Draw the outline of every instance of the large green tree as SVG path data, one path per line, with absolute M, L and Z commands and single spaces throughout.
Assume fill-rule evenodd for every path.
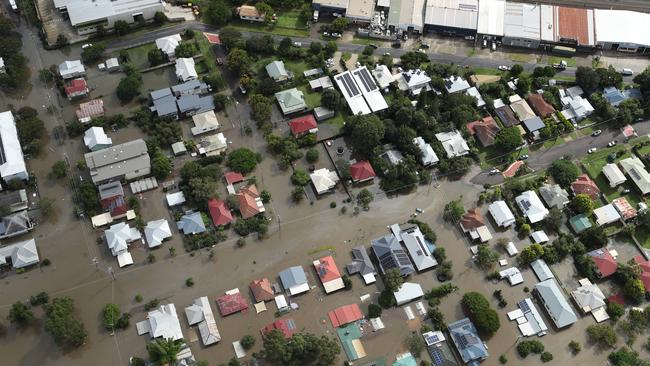
M 561 159 L 554 162 L 549 169 L 549 172 L 553 177 L 556 183 L 565 188 L 569 186 L 577 178 L 580 173 L 579 169 L 574 163 L 567 159 Z
M 224 25 L 230 21 L 232 17 L 232 13 L 231 8 L 226 2 L 226 0 L 212 0 L 208 3 L 207 10 L 205 10 L 205 15 L 208 22 L 214 25 L 220 26 Z
M 11 307 L 7 318 L 12 324 L 16 324 L 20 327 L 25 327 L 31 323 L 34 319 L 33 313 L 29 307 L 22 302 L 15 302 Z
M 590 196 L 586 194 L 577 194 L 571 201 L 571 205 L 576 212 L 587 215 L 591 215 L 594 208 L 594 203 Z
M 598 74 L 595 70 L 590 67 L 582 66 L 578 66 L 576 72 L 575 71 L 576 82 L 583 90 L 588 95 L 592 93 L 597 89 L 600 84 L 600 79 Z
M 375 156 L 379 151 L 380 146 L 385 133 L 385 128 L 383 122 L 375 114 L 365 115 L 366 116 L 359 115 L 350 117 L 345 125 L 349 133 L 350 141 L 355 153 L 362 157 L 366 157 L 367 158 Z
M 228 68 L 233 71 L 241 74 L 243 72 L 248 70 L 252 62 L 251 58 L 246 51 L 242 49 L 237 48 L 230 51 L 228 55 L 227 60 Z
M 169 339 L 155 339 L 146 346 L 151 361 L 156 365 L 167 365 L 174 364 L 177 360 L 177 356 L 185 343 L 182 339 L 177 340 Z
M 260 124 L 270 121 L 271 115 L 272 105 L 270 99 L 260 94 L 252 94 L 249 100 L 249 104 L 251 108 L 251 118 Z
M 466 314 L 474 324 L 479 332 L 483 335 L 490 336 L 496 332 L 500 327 L 500 323 L 498 315 L 495 310 L 491 308 L 487 299 L 481 294 L 477 292 L 467 292 L 462 299 L 462 304 Z
M 401 274 L 400 269 L 396 268 L 392 268 L 387 270 L 384 275 L 384 282 L 385 288 L 392 292 L 395 292 L 399 290 L 404 282 L 403 278 Z
M 515 127 L 507 127 L 498 132 L 495 141 L 495 145 L 501 150 L 505 152 L 510 152 L 521 146 L 523 142 L 519 129 Z
M 310 333 L 303 332 L 295 334 L 290 339 L 285 339 L 283 335 L 280 331 L 274 330 L 267 334 L 264 340 L 263 348 L 259 354 L 265 361 L 274 366 L 330 366 L 334 365 L 340 351 L 340 347 L 338 342 L 331 338 L 324 336 L 319 337 Z
M 87 336 L 83 323 L 76 318 L 74 310 L 74 304 L 72 299 L 68 297 L 54 298 L 50 304 L 44 305 L 45 313 L 46 317 L 44 326 L 46 331 L 50 333 L 58 345 L 66 349 L 79 347 L 85 343 Z
M 238 148 L 230 153 L 227 157 L 227 163 L 228 167 L 234 171 L 244 174 L 249 173 L 254 170 L 258 162 L 260 156 L 251 150 L 247 148 Z
M 616 333 L 614 329 L 610 325 L 606 324 L 597 324 L 595 325 L 591 325 L 587 327 L 587 334 L 589 342 L 595 343 L 602 347 L 607 347 L 611 348 L 615 346 L 618 338 Z

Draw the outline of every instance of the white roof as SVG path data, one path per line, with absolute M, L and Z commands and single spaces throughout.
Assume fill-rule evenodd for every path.
M 520 271 L 517 267 L 511 267 L 509 268 L 499 272 L 501 280 L 502 279 L 507 278 L 510 285 L 513 286 L 524 282 L 523 276 L 522 275 Z
M 427 0 L 424 23 L 428 25 L 434 25 L 464 29 L 475 30 L 477 29 L 479 2 L 478 0 Z
M 504 21 L 506 0 L 481 0 L 479 3 L 479 9 L 477 29 L 477 34 L 482 34 L 500 36 L 504 36 Z
M 439 159 L 430 144 L 426 143 L 423 138 L 419 136 L 413 139 L 414 144 L 418 146 L 418 147 L 422 153 L 421 163 L 425 166 L 438 163 Z
M 105 61 L 105 64 L 108 69 L 119 67 L 119 63 L 118 59 L 114 57 L 115 58 L 110 58 Z
M 55 0 L 54 4 L 56 8 L 66 8 L 68 13 L 71 24 L 75 26 L 96 21 L 107 18 L 113 20 L 120 19 L 127 17 L 131 19 L 138 14 L 153 14 L 156 10 L 162 12 L 164 8 L 162 0 L 96 0 L 92 1 L 82 0 Z
M 415 283 L 408 282 L 404 282 L 398 291 L 393 293 L 396 300 L 398 306 L 402 305 L 409 302 L 421 297 L 424 296 L 424 293 L 421 286 L 419 284 Z
M 377 112 L 388 108 L 388 106 L 376 83 L 366 66 L 361 67 L 351 71 L 351 73 L 356 83 L 372 112 Z
M 650 175 L 647 171 L 642 161 L 637 157 L 630 157 L 620 161 L 620 164 L 623 169 L 632 179 L 643 195 L 650 193 Z
M 376 65 L 375 69 L 371 71 L 372 74 L 381 89 L 387 88 L 391 83 L 395 81 L 395 77 L 387 66 L 382 64 L 383 65 Z
M 589 283 L 579 287 L 571 293 L 572 297 L 576 302 L 579 308 L 585 313 L 589 313 L 593 311 L 606 305 L 605 300 L 605 296 L 598 286 L 595 284 Z
M 419 95 L 423 90 L 427 91 L 432 89 L 430 85 L 431 79 L 424 70 L 416 69 L 411 69 L 398 74 L 400 75 L 395 76 L 398 82 L 398 89 L 405 91 L 409 90 L 412 95 Z
M 515 222 L 515 218 L 512 212 L 507 205 L 505 201 L 496 201 L 489 205 L 489 211 L 498 226 L 502 227 L 506 227 L 511 225 Z
M 317 170 L 310 174 L 311 181 L 318 195 L 331 190 L 335 187 L 339 180 L 338 174 L 334 171 L 330 171 L 326 168 L 322 168 Z
M 580 96 L 568 97 L 569 96 L 560 99 L 565 109 L 561 112 L 565 118 L 570 119 L 576 119 L 580 120 L 588 116 L 595 111 L 593 107 L 588 100 Z
M 170 193 L 166 194 L 166 198 L 168 206 L 172 207 L 186 202 L 186 200 L 182 191 L 177 191 L 179 192 Z
M 543 220 L 549 212 L 548 211 L 538 196 L 535 191 L 524 191 L 521 195 L 516 197 L 515 199 L 520 209 L 529 220 L 532 223 L 536 223 Z
M 363 96 L 350 71 L 346 71 L 335 76 L 334 79 L 345 99 L 353 115 L 361 114 L 364 115 L 371 113 L 371 110 Z
M 391 0 L 388 12 L 387 23 L 389 26 L 393 26 L 405 30 L 410 27 L 418 31 L 421 31 L 424 25 L 424 21 L 423 14 L 425 14 L 425 0 Z
M 400 234 L 401 239 L 406 247 L 413 262 L 417 270 L 420 271 L 435 267 L 438 263 L 426 243 L 423 234 L 417 226 L 414 230 L 402 231 Z
M 116 258 L 117 258 L 118 264 L 120 268 L 130 265 L 134 263 L 133 259 L 131 255 L 128 251 L 124 251 L 119 253 L 118 254 Z
M 543 259 L 537 259 L 531 263 L 531 267 L 540 281 L 544 281 L 548 279 L 554 278 L 554 275 L 546 263 Z
M 526 298 L 518 303 L 519 309 L 508 313 L 509 320 L 517 320 L 519 330 L 520 330 L 523 336 L 531 336 L 536 335 L 543 336 L 548 329 L 543 319 L 539 313 L 536 307 L 530 298 Z
M 194 125 L 191 129 L 192 135 L 196 136 L 197 135 L 218 129 L 220 126 L 215 112 L 211 110 L 206 112 L 200 113 L 192 116 L 192 118 Z
M 535 243 L 541 244 L 549 241 L 549 239 L 546 233 L 542 230 L 540 230 L 533 232 L 531 235 L 531 237 Z
M 599 226 L 607 225 L 608 224 L 620 220 L 621 216 L 612 204 L 609 204 L 602 206 L 593 210 L 593 213 L 596 218 L 596 221 Z
M 454 75 L 443 79 L 447 92 L 451 94 L 452 93 L 464 91 L 470 88 L 470 86 L 468 82 L 460 76 Z
M 609 181 L 611 187 L 615 187 L 623 183 L 627 180 L 623 172 L 619 169 L 617 165 L 612 163 L 608 163 L 603 167 L 602 172 Z
M 112 146 L 112 139 L 107 135 L 102 127 L 92 127 L 85 131 L 84 136 L 84 143 L 90 150 L 94 150 L 98 145 L 107 146 Z
M 507 37 L 539 40 L 541 31 L 540 16 L 541 11 L 539 5 L 520 3 L 507 2 L 505 7 L 504 26 L 504 35 Z
M 506 246 L 506 250 L 509 256 L 511 256 L 511 257 L 518 254 L 519 253 L 518 250 L 515 245 L 511 240 L 510 242 L 508 242 Z
M 200 142 L 199 153 L 209 156 L 213 155 L 217 155 L 221 153 L 227 149 L 227 141 L 223 133 L 219 133 L 215 134 L 202 137 Z
M 27 179 L 28 176 L 21 146 L 19 140 L 14 118 L 10 111 L 0 113 L 0 139 L 1 143 L 0 170 L 0 176 L 6 181 L 14 178 Z
M 556 41 L 556 35 L 559 28 L 555 23 L 555 19 L 558 17 L 555 11 L 556 8 L 552 5 L 540 4 L 540 36 L 541 40 L 549 41 L 552 42 Z
M 13 268 L 17 269 L 40 263 L 39 262 L 39 258 L 35 240 L 33 238 L 28 240 L 4 246 L 0 247 L 0 265 L 3 265 L 7 263 L 7 259 L 10 257 Z
M 208 297 L 204 296 L 194 300 L 193 304 L 185 309 L 186 316 L 187 316 L 189 325 L 193 325 L 198 323 L 199 332 L 201 336 L 203 344 L 206 346 L 220 341 L 221 337 L 210 305 Z
M 650 46 L 650 14 L 623 10 L 615 10 L 595 9 L 594 14 L 595 21 L 596 43 L 614 43 L 631 44 L 645 46 Z
M 184 82 L 198 78 L 198 75 L 195 69 L 195 62 L 193 58 L 180 58 L 176 59 L 175 72 L 178 79 Z
M 150 248 L 156 247 L 161 245 L 163 240 L 172 236 L 171 230 L 168 223 L 166 219 L 157 220 L 148 222 L 144 229 L 145 237 L 149 247 Z
M 74 60 L 72 61 L 65 61 L 60 64 L 58 68 L 59 70 L 59 74 L 65 79 L 76 75 L 85 73 L 85 68 L 80 60 Z
M 482 107 L 486 104 L 478 89 L 475 87 L 470 87 L 470 88 L 466 90 L 467 95 L 469 95 L 475 98 L 477 107 Z
M 279 311 L 288 307 L 288 304 L 285 296 L 281 294 L 279 295 L 277 295 L 274 299 L 276 305 L 278 309 Z
M 127 251 L 129 243 L 136 240 L 141 239 L 141 234 L 136 228 L 132 228 L 127 224 L 123 222 L 112 225 L 109 229 L 105 230 L 105 235 L 108 247 L 114 256 L 117 256 L 119 253 Z
M 151 329 L 150 333 L 152 338 L 156 338 L 160 337 L 166 339 L 178 340 L 183 339 L 183 335 L 177 313 L 174 304 L 161 305 L 160 308 L 149 312 L 147 318 Z
M 573 324 L 577 321 L 577 317 L 572 308 L 565 298 L 562 292 L 554 279 L 549 279 L 535 285 L 535 289 L 541 298 L 547 311 L 557 327 L 560 328 Z
M 435 134 L 436 138 L 441 142 L 449 158 L 466 155 L 469 154 L 470 150 L 466 142 L 458 130 L 453 131 L 440 133 Z
M 169 56 L 174 56 L 176 47 L 178 46 L 181 41 L 181 37 L 180 34 L 176 34 L 168 36 L 159 38 L 154 41 L 158 49 L 159 49 L 164 53 Z

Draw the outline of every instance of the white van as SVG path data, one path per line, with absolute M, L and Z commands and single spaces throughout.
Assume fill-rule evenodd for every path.
M 629 76 L 633 75 L 633 71 L 631 69 L 627 68 L 623 68 L 620 72 L 621 75 L 625 76 Z

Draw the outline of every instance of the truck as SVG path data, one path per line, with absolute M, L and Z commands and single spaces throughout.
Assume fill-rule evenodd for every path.
M 564 60 L 562 60 L 558 63 L 556 63 L 551 66 L 557 70 L 565 70 L 567 67 L 567 62 Z

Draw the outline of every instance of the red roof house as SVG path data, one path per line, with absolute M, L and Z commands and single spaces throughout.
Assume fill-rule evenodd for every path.
M 255 185 L 253 185 L 242 187 L 236 195 L 238 199 L 240 207 L 240 212 L 243 218 L 246 219 L 254 216 L 265 211 L 265 209 L 259 194 Z
M 208 208 L 212 221 L 215 226 L 219 226 L 226 225 L 230 223 L 234 220 L 232 214 L 227 206 L 226 202 L 222 200 L 210 199 L 208 202 Z
M 309 115 L 302 116 L 289 121 L 289 124 L 292 134 L 297 137 L 300 137 L 310 133 L 317 133 L 318 129 L 317 122 L 312 114 L 307 114 Z
M 290 319 L 279 319 L 274 322 L 269 324 L 261 329 L 262 337 L 264 337 L 270 332 L 274 330 L 278 330 L 284 335 L 285 339 L 290 338 L 296 331 L 296 326 L 294 320 L 289 318 Z
M 225 316 L 248 309 L 248 302 L 244 296 L 241 293 L 237 292 L 235 293 L 227 294 L 220 297 L 216 299 L 217 304 L 220 312 L 222 316 Z
M 544 117 L 548 117 L 555 112 L 555 108 L 545 100 L 541 94 L 531 94 L 528 98 L 528 102 L 532 108 L 539 116 Z
M 493 145 L 495 140 L 496 136 L 501 129 L 500 128 L 492 117 L 488 116 L 479 120 L 471 122 L 466 125 L 470 135 L 475 136 L 481 143 L 485 147 Z
M 605 278 L 615 273 L 618 267 L 618 264 L 611 254 L 608 249 L 604 248 L 599 249 L 586 253 L 590 256 L 597 267 L 601 278 Z
M 330 293 L 336 291 L 345 287 L 340 273 L 332 256 L 327 256 L 314 261 L 313 264 L 322 284 L 324 288 L 326 293 Z
M 237 172 L 230 171 L 223 174 L 227 184 L 233 184 L 238 183 L 243 181 L 244 179 L 243 175 Z
M 520 160 L 518 160 L 510 164 L 510 165 L 502 174 L 504 178 L 511 178 L 515 176 L 517 172 L 524 164 L 524 162 Z
M 645 259 L 642 255 L 638 255 L 634 257 L 635 262 L 640 266 L 642 272 L 641 273 L 641 278 L 640 278 L 644 285 L 646 292 L 650 292 L 650 261 Z
M 467 211 L 462 217 L 460 222 L 461 226 L 464 230 L 475 229 L 485 225 L 483 217 L 478 208 L 474 208 Z
M 256 301 L 259 302 L 266 301 L 270 301 L 274 299 L 274 293 L 270 282 L 266 277 L 261 279 L 252 281 L 249 286 L 253 294 Z
M 575 181 L 571 183 L 572 190 L 575 195 L 580 194 L 586 194 L 590 196 L 593 200 L 597 200 L 600 193 L 599 189 L 595 182 L 589 178 L 586 174 L 584 174 L 579 176 Z
M 77 78 L 70 81 L 65 87 L 65 91 L 68 99 L 72 99 L 78 97 L 86 96 L 89 92 L 85 79 L 81 78 Z
M 128 207 L 125 200 L 123 195 L 117 195 L 111 197 L 105 198 L 100 201 L 103 210 L 108 211 L 113 218 L 120 218 L 126 215 L 127 211 L 128 211 Z
M 335 328 L 345 325 L 349 323 L 354 322 L 363 318 L 363 314 L 362 314 L 358 304 L 352 304 L 339 307 L 327 313 L 331 321 Z
M 371 180 L 376 176 L 375 172 L 372 166 L 368 160 L 362 160 L 364 161 L 357 162 L 353 164 L 349 167 L 349 172 L 352 179 L 354 183 L 359 183 Z

